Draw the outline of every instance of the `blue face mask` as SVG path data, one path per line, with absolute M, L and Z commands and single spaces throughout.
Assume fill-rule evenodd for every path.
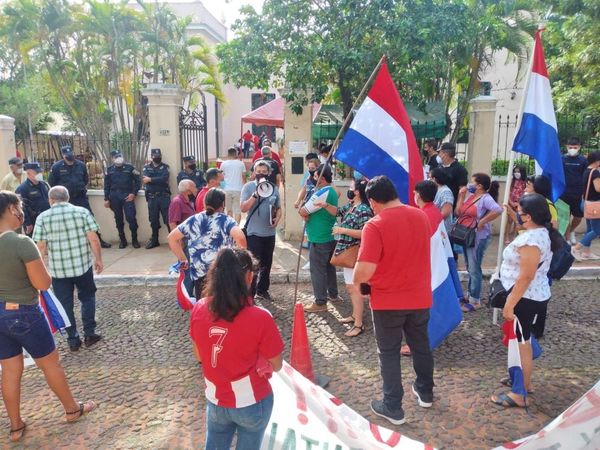
M 472 194 L 474 194 L 476 190 L 476 189 L 475 185 L 471 184 L 468 184 L 467 187 L 467 191 Z
M 220 184 L 220 189 L 225 189 L 226 186 L 226 182 L 225 181 L 221 181 Z

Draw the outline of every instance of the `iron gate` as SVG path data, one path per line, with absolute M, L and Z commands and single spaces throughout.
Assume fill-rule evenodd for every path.
M 201 109 L 191 110 L 183 108 L 181 109 L 179 121 L 180 131 L 180 149 L 182 161 L 184 156 L 194 156 L 197 164 L 207 171 L 208 165 L 208 151 L 207 116 L 206 105 L 202 104 Z

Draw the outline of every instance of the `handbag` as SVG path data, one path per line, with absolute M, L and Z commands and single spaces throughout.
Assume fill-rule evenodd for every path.
M 459 245 L 469 248 L 475 247 L 476 233 L 476 229 L 478 221 L 476 220 L 472 223 L 468 225 L 464 223 L 469 217 L 464 213 L 460 215 L 450 231 L 449 236 L 452 242 Z M 467 210 L 478 202 L 482 197 L 481 195 L 479 198 L 472 202 L 465 210 Z
M 587 200 L 588 197 L 594 170 L 591 170 L 589 176 L 584 198 L 584 208 L 583 215 L 584 213 L 584 218 L 589 219 L 600 219 L 600 201 L 593 201 Z
M 490 286 L 489 297 L 489 306 L 494 308 L 503 309 L 505 305 L 508 296 L 512 290 L 512 286 L 510 289 L 506 290 L 502 284 L 499 278 L 493 281 Z
M 355 265 L 357 260 L 359 248 L 359 244 L 357 244 L 347 248 L 337 255 L 335 254 L 331 257 L 330 263 L 335 266 L 347 268 L 353 268 Z

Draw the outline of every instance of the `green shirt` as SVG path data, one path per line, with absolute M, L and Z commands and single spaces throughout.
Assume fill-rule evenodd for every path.
M 91 248 L 87 238 L 87 232 L 95 232 L 99 230 L 96 220 L 88 210 L 65 202 L 61 202 L 52 206 L 49 210 L 45 211 L 38 216 L 32 237 L 36 242 L 43 241 L 47 242 L 49 266 L 49 271 L 53 278 L 71 278 L 80 276 L 86 273 L 92 265 L 92 259 Z
M 34 243 L 29 237 L 10 231 L 0 235 L 0 276 L 0 301 L 15 303 L 26 305 L 33 305 L 38 303 L 38 292 L 32 285 L 28 276 L 25 264 L 41 258 L 39 251 Z
M 336 221 L 336 216 L 332 216 L 325 208 L 322 208 L 310 215 L 306 227 L 306 231 L 309 242 L 318 244 L 330 242 L 334 240 L 332 229 Z M 326 200 L 327 203 L 337 207 L 338 203 L 338 196 L 334 188 L 330 187 Z

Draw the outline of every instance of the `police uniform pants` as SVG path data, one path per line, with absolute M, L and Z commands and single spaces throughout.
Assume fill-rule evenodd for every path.
M 70 203 L 76 206 L 82 207 L 88 210 L 93 216 L 93 210 L 92 212 L 91 207 L 87 196 L 86 194 L 76 197 L 70 199 Z
M 125 201 L 126 197 L 130 194 L 123 192 L 111 192 L 109 196 L 109 201 L 110 207 L 114 214 L 117 228 L 121 232 L 124 228 L 124 216 L 127 221 L 132 232 L 136 232 L 138 228 L 136 217 L 135 200 L 129 202 Z
M 147 197 L 149 216 L 149 220 L 152 230 L 156 230 L 160 229 L 160 217 L 162 214 L 163 223 L 168 226 L 168 212 L 170 201 L 168 194 L 157 196 Z

